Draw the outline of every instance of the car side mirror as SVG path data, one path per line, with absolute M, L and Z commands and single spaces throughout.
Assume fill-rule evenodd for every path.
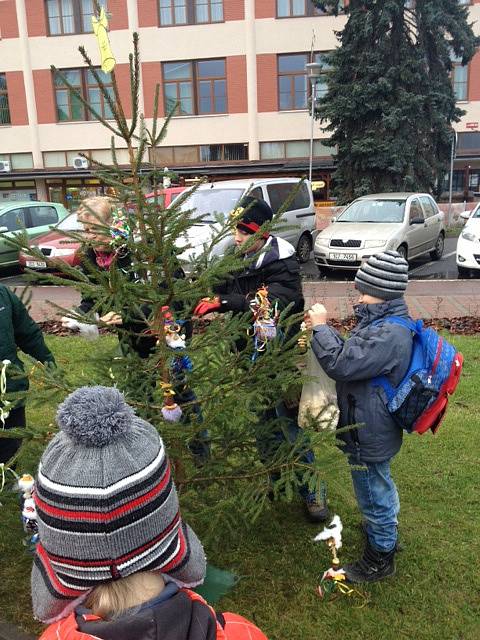
M 333 218 L 332 216 L 331 222 L 332 224 L 337 222 L 337 218 L 335 215 Z
M 467 220 L 470 218 L 472 212 L 470 211 L 464 211 L 460 214 L 460 218 Z
M 4 226 L 0 226 L 0 233 L 8 232 L 8 227 Z
M 424 223 L 424 219 L 420 217 L 415 217 L 410 220 L 410 225 L 415 225 L 422 224 Z

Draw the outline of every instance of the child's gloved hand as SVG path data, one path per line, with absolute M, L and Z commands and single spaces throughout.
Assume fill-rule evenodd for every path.
M 324 305 L 316 302 L 308 312 L 307 314 L 309 321 L 306 326 L 311 325 L 307 328 L 312 328 L 318 325 L 326 324 L 328 314 L 326 309 Z
M 212 298 L 214 299 L 207 298 L 203 298 L 197 305 L 194 310 L 193 315 L 200 317 L 202 316 L 220 309 L 220 302 L 218 298 Z

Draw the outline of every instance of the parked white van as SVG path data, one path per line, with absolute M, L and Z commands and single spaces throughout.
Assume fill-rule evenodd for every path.
M 298 190 L 281 218 L 281 222 L 292 227 L 286 230 L 280 230 L 275 234 L 288 241 L 295 247 L 300 261 L 305 263 L 309 260 L 313 245 L 313 234 L 315 227 L 315 210 L 310 182 L 304 181 L 298 188 L 299 178 L 281 178 L 275 179 L 268 178 L 264 179 L 244 179 L 202 184 L 179 208 L 185 211 L 193 210 L 195 216 L 204 216 L 202 223 L 191 227 L 188 231 L 186 241 L 192 247 L 179 256 L 185 260 L 203 251 L 203 245 L 210 242 L 212 237 L 218 234 L 220 226 L 215 220 L 215 214 L 222 214 L 227 217 L 236 206 L 242 197 L 247 193 L 256 199 L 263 200 L 269 204 L 275 214 L 282 206 L 296 187 Z M 213 248 L 212 255 L 221 256 L 233 243 L 233 237 L 228 236 Z

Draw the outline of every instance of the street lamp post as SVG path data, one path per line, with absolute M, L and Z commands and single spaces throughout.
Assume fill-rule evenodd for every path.
M 454 160 L 456 151 L 457 143 L 457 135 L 456 131 L 452 129 L 451 153 L 450 164 L 449 187 L 448 215 L 448 224 L 450 224 L 451 214 L 452 201 L 453 185 L 453 176 Z
M 311 111 L 310 116 L 311 116 L 310 144 L 309 167 L 309 181 L 312 181 L 313 150 L 314 119 L 316 96 L 316 81 L 321 76 L 322 68 L 322 64 L 317 62 L 306 63 L 306 71 L 307 79 L 309 79 L 311 84 Z

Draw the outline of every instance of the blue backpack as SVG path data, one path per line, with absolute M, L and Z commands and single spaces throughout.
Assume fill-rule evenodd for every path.
M 373 323 L 377 325 L 389 322 L 410 329 L 414 335 L 411 360 L 408 370 L 403 379 L 397 387 L 393 387 L 386 376 L 379 376 L 373 379 L 373 384 L 382 388 L 386 396 L 388 409 L 398 425 L 410 433 L 415 432 L 422 434 L 430 429 L 435 435 L 444 417 L 448 406 L 449 396 L 453 394 L 459 382 L 463 364 L 463 356 L 446 340 L 431 328 L 425 328 L 421 320 L 415 321 L 401 317 L 392 316 Z

